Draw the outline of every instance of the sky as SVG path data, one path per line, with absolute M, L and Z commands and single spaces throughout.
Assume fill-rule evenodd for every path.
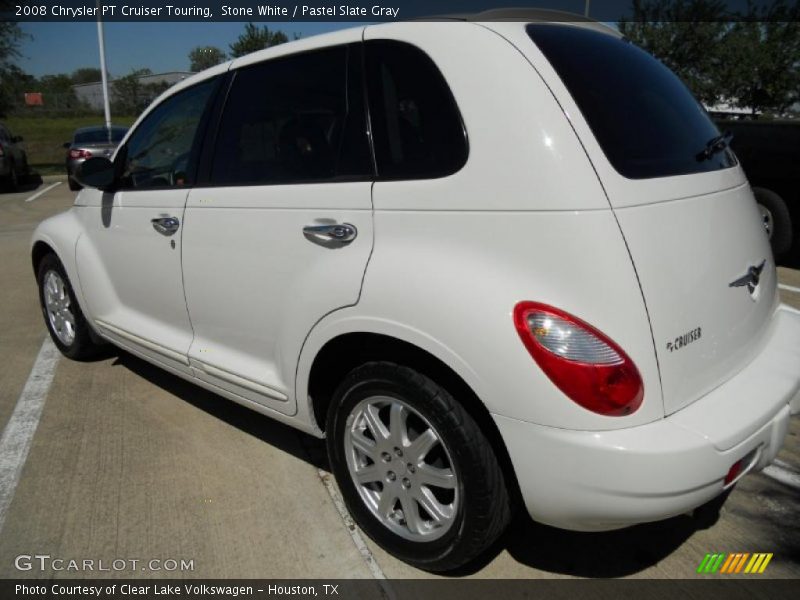
M 104 24 L 107 68 L 113 77 L 125 75 L 134 69 L 149 68 L 155 73 L 189 70 L 188 54 L 193 47 L 211 45 L 228 52 L 230 44 L 244 31 L 244 23 L 232 22 L 197 22 L 149 23 L 111 22 Z M 99 67 L 97 26 L 95 22 L 72 23 L 21 23 L 21 29 L 31 36 L 20 48 L 21 57 L 16 62 L 24 71 L 38 77 L 49 74 L 70 73 L 81 67 Z M 273 29 L 281 29 L 291 37 L 294 32 L 305 37 L 352 26 L 357 24 L 338 22 L 283 22 L 279 23 L 258 23 Z

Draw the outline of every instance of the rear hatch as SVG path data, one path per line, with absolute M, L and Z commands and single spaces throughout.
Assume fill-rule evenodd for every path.
M 622 38 L 590 27 L 562 24 L 532 24 L 525 29 L 545 59 L 533 50 L 532 61 L 563 107 L 595 167 L 616 216 L 636 270 L 650 320 L 662 384 L 665 414 L 676 412 L 733 376 L 753 359 L 762 346 L 777 302 L 775 270 L 769 244 L 749 187 L 735 157 L 709 117 L 679 79 L 659 61 Z

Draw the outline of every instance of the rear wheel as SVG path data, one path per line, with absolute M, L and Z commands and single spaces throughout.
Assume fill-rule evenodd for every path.
M 413 369 L 386 362 L 371 362 L 354 369 L 337 388 L 327 420 L 328 451 L 333 471 L 351 514 L 365 533 L 390 553 L 419 568 L 434 571 L 452 570 L 469 562 L 483 552 L 502 534 L 510 519 L 510 502 L 501 469 L 489 442 L 471 417 L 446 389 Z
M 82 186 L 70 176 L 69 178 L 68 176 L 68 185 L 70 190 L 73 191 L 77 191 L 83 188 L 82 187 Z
M 92 357 L 97 353 L 99 346 L 93 342 L 90 329 L 81 311 L 63 266 L 55 254 L 47 254 L 39 265 L 38 276 L 40 303 L 47 328 L 53 341 L 62 353 L 69 358 L 80 360 Z
M 786 253 L 791 248 L 793 235 L 791 217 L 788 209 L 782 198 L 776 193 L 768 189 L 755 187 L 753 192 L 759 207 L 764 225 L 768 235 L 774 256 L 778 257 Z

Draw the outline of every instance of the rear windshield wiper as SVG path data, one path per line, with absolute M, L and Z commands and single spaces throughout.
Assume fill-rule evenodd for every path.
M 729 131 L 727 131 L 722 134 L 713 138 L 707 142 L 704 149 L 695 156 L 698 162 L 710 159 L 714 155 L 728 148 L 733 138 L 733 134 Z

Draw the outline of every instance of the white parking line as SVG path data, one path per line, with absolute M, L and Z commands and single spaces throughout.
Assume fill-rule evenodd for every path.
M 48 336 L 41 347 L 33 367 L 12 414 L 0 438 L 0 533 L 2 531 L 8 509 L 11 503 L 36 430 L 38 425 L 49 389 L 61 354 Z
M 780 461 L 775 461 L 774 463 L 764 468 L 762 472 L 769 477 L 786 485 L 796 490 L 800 490 L 800 475 L 797 473 L 784 467 L 785 464 Z
M 385 575 L 366 543 L 345 506 L 343 501 L 335 487 L 332 481 L 332 475 L 321 469 L 317 469 L 317 474 L 329 494 L 355 545 L 368 567 L 374 579 L 376 579 L 381 587 L 385 600 L 394 600 L 396 596 Z
M 61 181 L 58 181 L 43 189 L 29 197 L 24 202 L 30 202 L 40 197 L 52 189 L 56 187 L 62 183 Z
M 799 310 L 787 304 L 783 303 L 779 305 L 781 309 L 796 314 L 800 314 L 800 310 Z
M 785 284 L 778 284 L 779 289 L 797 293 L 800 293 L 800 287 L 797 287 Z

